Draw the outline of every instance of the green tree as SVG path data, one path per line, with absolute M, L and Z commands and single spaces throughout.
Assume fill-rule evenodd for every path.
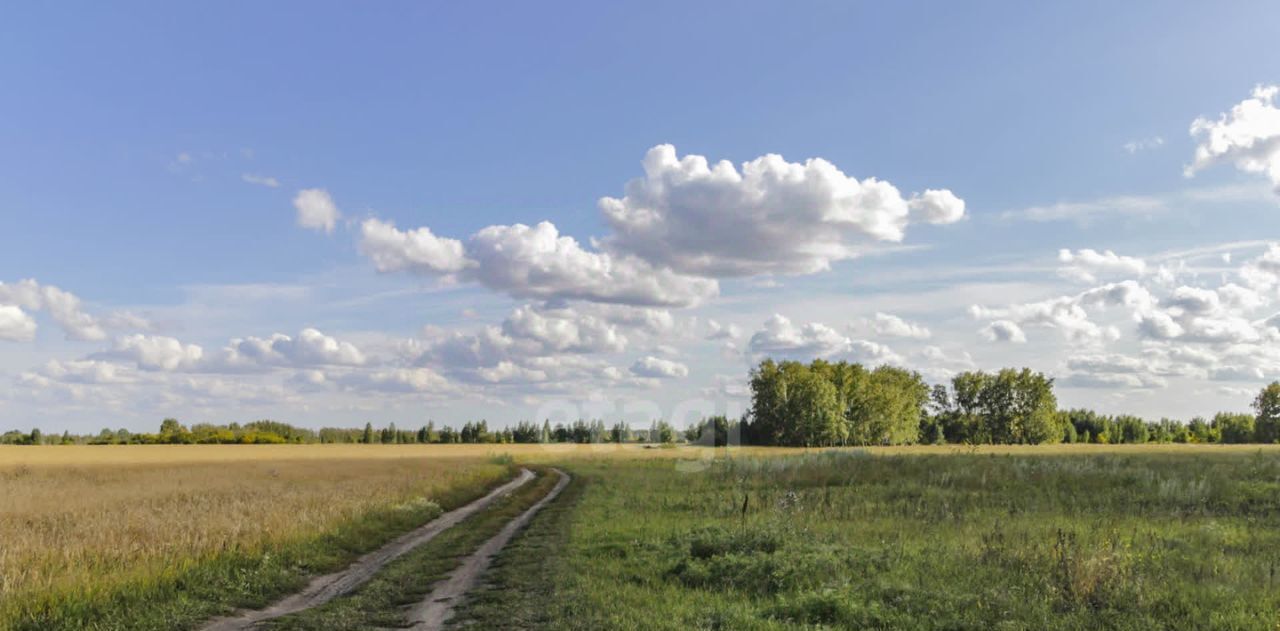
M 842 444 L 848 436 L 835 385 L 816 372 L 806 369 L 794 371 L 786 387 L 785 413 L 793 431 L 788 432 L 788 443 L 807 447 Z
M 1215 415 L 1211 422 L 1211 426 L 1220 437 L 1220 441 L 1224 443 L 1247 443 L 1254 441 L 1255 425 L 1255 417 L 1248 414 L 1236 414 L 1223 412 Z
M 1253 405 L 1256 414 L 1255 421 L 1255 441 L 1263 443 L 1273 443 L 1280 442 L 1280 380 L 1264 387 L 1254 400 Z
M 361 442 L 365 444 L 372 444 L 374 441 L 374 432 L 373 427 L 371 423 L 366 423 L 362 436 Z
M 911 444 L 919 441 L 921 420 L 930 399 L 930 389 L 918 373 L 886 365 L 867 372 L 859 366 L 849 372 L 850 390 L 845 406 L 844 415 L 847 421 L 847 438 L 851 443 L 869 445 Z

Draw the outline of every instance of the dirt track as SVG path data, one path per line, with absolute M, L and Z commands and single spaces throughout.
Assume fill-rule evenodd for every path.
M 534 473 L 523 468 L 516 478 L 498 487 L 483 497 L 446 513 L 426 524 L 398 538 L 380 549 L 366 554 L 341 571 L 313 579 L 305 589 L 264 609 L 246 612 L 230 617 L 216 619 L 203 627 L 203 631 L 231 631 L 249 629 L 259 622 L 316 607 L 353 590 L 367 582 L 386 564 L 430 540 L 475 513 L 485 508 L 498 498 L 513 491 L 534 478 Z
M 510 522 L 496 535 L 487 541 L 473 553 L 446 579 L 438 584 L 424 600 L 410 611 L 408 619 L 413 631 L 435 631 L 443 628 L 459 599 L 474 587 L 481 574 L 488 568 L 494 556 L 504 548 L 520 529 L 526 525 L 539 510 L 559 495 L 570 480 L 568 474 L 556 469 L 560 479 L 550 492 L 518 517 Z

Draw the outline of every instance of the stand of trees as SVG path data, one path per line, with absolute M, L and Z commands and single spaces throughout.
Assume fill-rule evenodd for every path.
M 686 430 L 686 440 L 708 445 L 740 444 L 794 446 L 883 445 L 952 443 L 985 444 L 1035 444 L 1069 442 L 1137 444 L 1151 442 L 1209 443 L 1280 443 L 1280 381 L 1266 386 L 1253 402 L 1254 414 L 1219 413 L 1210 420 L 1196 418 L 1185 424 L 1168 418 L 1152 422 L 1130 415 L 1106 416 L 1087 409 L 1058 410 L 1052 379 L 1029 369 L 1003 369 L 994 373 L 978 371 L 959 373 L 947 384 L 928 386 L 918 373 L 886 365 L 871 369 L 855 363 L 816 360 L 811 363 L 764 360 L 751 373 L 752 411 L 739 421 L 713 416 Z

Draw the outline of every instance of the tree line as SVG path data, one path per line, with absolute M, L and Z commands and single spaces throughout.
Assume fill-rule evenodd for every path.
M 269 420 L 221 425 L 204 423 L 187 426 L 175 419 L 163 419 L 157 432 L 131 432 L 125 429 L 104 429 L 97 434 L 77 435 L 69 433 L 46 435 L 36 428 L 29 432 L 14 430 L 0 434 L 0 444 L 27 445 L 216 444 L 435 444 L 630 443 L 634 442 L 673 443 L 680 436 L 671 424 L 662 420 L 654 421 L 648 429 L 635 429 L 621 422 L 608 427 L 603 420 L 578 420 L 569 424 L 521 421 L 513 427 L 491 430 L 485 420 L 467 422 L 458 429 L 430 422 L 416 429 L 400 429 L 394 422 L 376 429 L 370 422 L 362 428 L 325 428 L 314 430 Z
M 1209 419 L 1197 417 L 1186 423 L 1168 419 L 1149 421 L 1132 415 L 1106 416 L 1087 409 L 1059 410 L 1052 378 L 1026 368 L 994 372 L 972 371 L 956 374 L 948 384 L 929 385 L 918 373 L 889 365 L 869 369 L 857 363 L 817 361 L 809 363 L 764 360 L 750 372 L 751 411 L 737 422 L 721 417 L 706 419 L 688 431 L 688 440 L 706 443 L 796 446 L 881 445 L 962 443 L 975 444 L 1112 443 L 1280 443 L 1280 381 L 1264 387 L 1253 402 L 1253 414 L 1220 413 Z
M 1108 416 L 1083 408 L 1059 410 L 1051 378 L 1026 368 L 962 372 L 945 384 L 929 385 L 918 373 L 886 364 L 872 369 L 856 363 L 816 360 L 810 363 L 764 360 L 750 372 L 751 410 L 741 418 L 708 417 L 679 432 L 668 422 L 657 419 L 645 431 L 620 422 L 608 427 L 603 420 L 578 420 L 568 424 L 522 421 L 511 427 L 491 430 L 485 420 L 467 422 L 458 429 L 430 422 L 415 429 L 401 429 L 394 423 L 382 427 L 306 429 L 271 420 L 221 425 L 203 423 L 186 426 L 175 419 L 164 419 L 156 433 L 104 429 L 96 435 L 45 435 L 38 430 L 0 433 L 0 444 L 38 445 L 59 444 L 303 444 L 326 443 L 379 444 L 666 443 L 734 444 L 819 447 L 843 445 L 1092 443 L 1099 444 L 1184 443 L 1280 443 L 1280 382 L 1270 383 L 1253 399 L 1253 414 L 1221 412 L 1208 419 L 1197 417 L 1185 422 L 1165 418 L 1152 422 L 1133 415 Z

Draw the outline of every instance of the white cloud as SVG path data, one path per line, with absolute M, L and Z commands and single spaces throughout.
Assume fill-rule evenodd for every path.
M 351 343 L 340 341 L 315 329 L 303 329 L 296 337 L 277 333 L 267 338 L 250 337 L 233 339 L 217 353 L 206 353 L 200 345 L 186 344 L 172 337 L 136 334 L 118 338 L 109 350 L 94 354 L 90 358 L 130 362 L 147 371 L 230 373 L 263 371 L 275 367 L 360 366 L 367 362 L 362 352 Z
M 755 358 L 769 357 L 781 359 L 785 358 L 805 360 L 816 358 L 842 359 L 871 365 L 884 363 L 902 364 L 902 358 L 886 345 L 866 340 L 856 340 L 845 336 L 825 324 L 814 322 L 797 326 L 784 316 L 776 313 L 764 323 L 763 328 L 753 334 L 748 343 L 748 351 Z
M 236 371 L 242 369 L 254 369 L 270 366 L 308 366 L 331 365 L 359 366 L 366 362 L 364 355 L 351 343 L 340 341 L 313 328 L 303 329 L 296 337 L 276 333 L 268 338 L 252 337 L 233 339 L 221 353 L 202 366 L 203 370 L 218 371 Z
M 1135 281 L 1124 281 L 1100 286 L 1076 294 L 1036 302 L 1011 305 L 1003 308 L 991 308 L 975 305 L 970 307 L 970 314 L 976 318 L 1003 321 L 999 326 L 988 326 L 982 330 L 983 336 L 992 341 L 1016 341 L 1022 329 L 1026 325 L 1042 326 L 1059 330 L 1069 339 L 1077 342 L 1113 340 L 1119 337 L 1119 332 L 1115 327 L 1099 325 L 1090 319 L 1087 308 L 1099 308 L 1125 306 L 1137 311 L 1146 312 L 1156 303 L 1150 292 Z M 1018 325 L 1016 329 L 1009 324 Z
M 805 274 L 827 269 L 832 262 L 855 257 L 861 246 L 874 241 L 901 241 L 910 222 L 951 223 L 964 216 L 964 202 L 947 190 L 930 190 L 907 199 L 892 184 L 872 178 L 860 180 L 847 176 L 827 160 L 816 158 L 794 164 L 773 153 L 742 164 L 740 170 L 726 160 L 711 165 L 705 157 L 693 154 L 679 158 L 673 145 L 659 145 L 649 150 L 643 162 L 645 175 L 626 184 L 624 198 L 603 197 L 598 204 L 614 233 L 604 240 L 608 249 L 636 255 L 654 264 L 686 273 L 712 277 L 753 276 L 763 274 Z
M 486 384 L 556 383 L 557 387 L 570 388 L 573 382 L 587 383 L 608 372 L 605 362 L 594 357 L 618 354 L 630 347 L 634 338 L 656 352 L 664 346 L 660 341 L 680 338 L 670 313 L 665 310 L 611 305 L 579 304 L 573 306 L 551 305 L 525 305 L 517 308 L 498 326 L 484 326 L 472 332 L 427 330 L 427 340 L 409 343 L 410 349 L 404 355 L 415 365 L 431 366 L 462 382 Z
M 279 183 L 277 179 L 273 177 L 264 176 L 246 173 L 241 176 L 242 180 L 247 183 L 259 185 L 271 188 L 275 188 L 279 186 Z M 296 199 L 294 204 L 297 204 Z
M 1272 199 L 1263 186 L 1232 184 L 1154 194 L 1108 196 L 1090 200 L 1060 202 L 1006 211 L 1000 214 L 1001 219 L 1039 222 L 1072 221 L 1082 225 L 1109 218 L 1150 218 L 1175 208 L 1179 209 L 1198 210 L 1209 204 L 1225 204 L 1248 203 Z
M 1131 155 L 1141 151 L 1158 148 L 1164 144 L 1164 140 L 1160 135 L 1147 138 L 1143 138 L 1126 142 L 1123 146 L 1124 150 Z
M 195 369 L 204 356 L 203 348 L 193 344 L 184 344 L 173 337 L 134 334 L 117 338 L 110 350 L 94 354 L 90 358 L 133 362 L 142 370 L 161 371 L 182 371 Z
M 870 366 L 885 364 L 903 365 L 903 359 L 888 346 L 875 342 L 864 340 L 850 340 L 848 349 L 840 358 Z
M 1255 289 L 1268 291 L 1280 286 L 1280 244 L 1271 243 L 1263 254 L 1256 258 L 1246 262 L 1240 269 L 1240 275 L 1246 284 Z
M 78 360 L 68 361 L 50 360 L 43 368 L 33 373 L 23 373 L 30 380 L 32 375 L 38 375 L 45 378 L 65 383 L 98 384 L 112 384 L 131 383 L 136 380 L 129 372 L 128 368 L 114 363 L 92 360 Z
M 362 222 L 359 248 L 362 254 L 371 259 L 379 273 L 406 271 L 422 274 L 439 275 L 455 274 L 474 263 L 466 259 L 463 245 L 459 240 L 439 237 L 426 227 L 405 231 L 398 230 L 393 223 L 371 218 Z
M 542 382 L 548 380 L 548 374 L 544 371 L 519 365 L 513 362 L 504 360 L 499 362 L 496 366 L 477 369 L 478 376 L 484 381 L 491 383 L 531 383 Z
M 1113 214 L 1147 216 L 1163 211 L 1167 208 L 1167 201 L 1161 197 L 1153 196 L 1127 195 L 1107 197 L 1095 200 L 1074 202 L 1060 202 L 1048 205 L 1033 206 L 1023 209 L 1007 211 L 1000 216 L 1005 219 L 1017 219 L 1036 222 L 1044 222 L 1070 220 L 1085 222 L 1099 217 Z
M 383 272 L 405 271 L 427 275 L 452 275 L 516 297 L 552 300 L 579 300 L 627 305 L 660 306 L 691 306 L 719 292 L 714 280 L 681 275 L 664 268 L 657 268 L 637 258 L 586 250 L 572 237 L 560 234 L 553 224 L 490 226 L 474 234 L 465 246 L 460 241 L 435 236 L 427 227 L 405 232 L 385 222 L 370 218 L 363 223 L 360 249 Z
M 1021 344 L 1027 341 L 1025 333 L 1017 323 L 1007 320 L 995 320 L 980 330 L 980 334 L 987 340 L 993 342 L 1005 342 Z
M 707 321 L 709 332 L 705 339 L 709 340 L 737 340 L 742 334 L 740 328 L 734 324 L 724 324 L 712 319 Z
M 877 311 L 871 323 L 873 329 L 878 335 L 923 340 L 932 337 L 929 329 L 921 325 L 907 321 L 895 315 Z
M 1185 171 L 1190 176 L 1210 166 L 1224 162 L 1231 162 L 1240 170 L 1247 173 L 1262 174 L 1268 178 L 1278 194 L 1280 194 L 1280 108 L 1276 107 L 1275 99 L 1280 92 L 1280 85 L 1258 86 L 1253 90 L 1251 97 L 1237 104 L 1228 112 L 1221 114 L 1217 120 L 1198 118 L 1191 124 L 1190 134 L 1199 141 L 1193 162 Z
M 718 292 L 716 281 L 681 275 L 664 268 L 656 268 L 639 259 L 584 250 L 572 237 L 560 235 L 552 223 L 543 222 L 531 227 L 520 224 L 484 228 L 472 237 L 468 247 L 468 255 L 478 263 L 469 273 L 482 284 L 521 297 L 548 299 L 573 299 L 607 303 L 655 306 L 690 306 Z
M 1110 250 L 1101 252 L 1086 248 L 1074 252 L 1069 249 L 1060 249 L 1058 259 L 1063 266 L 1059 271 L 1061 275 L 1072 280 L 1088 283 L 1096 283 L 1099 276 L 1141 277 L 1146 271 L 1146 264 L 1142 259 L 1119 255 Z
M 396 368 L 366 372 L 354 372 L 339 376 L 334 380 L 340 384 L 356 390 L 391 393 L 441 393 L 450 391 L 452 387 L 446 378 L 431 369 L 425 368 Z
M 572 309 L 565 309 L 544 313 L 526 305 L 516 309 L 503 323 L 503 333 L 510 338 L 530 341 L 538 345 L 542 353 L 569 352 L 607 353 L 625 350 L 628 342 L 626 337 L 620 334 L 616 326 L 592 314 L 579 312 Z
M 1167 386 L 1166 382 L 1161 379 L 1147 379 L 1139 375 L 1120 373 L 1074 373 L 1056 381 L 1059 385 L 1069 388 L 1107 389 L 1112 388 L 1157 388 Z
M 296 220 L 300 227 L 332 233 L 341 214 L 338 208 L 327 191 L 323 189 L 303 189 L 298 192 L 293 200 L 293 205 L 296 210 Z
M 106 331 L 97 319 L 82 310 L 80 298 L 53 285 L 42 285 L 30 278 L 13 284 L 0 283 L 0 305 L 16 306 L 31 311 L 46 310 L 71 340 L 94 341 L 106 339 Z
M 752 335 L 747 346 L 753 355 L 762 356 L 798 357 L 802 358 L 827 357 L 848 351 L 851 340 L 835 330 L 821 323 L 811 323 L 798 327 L 787 318 L 779 314 L 775 314 L 765 322 L 763 328 Z
M 636 361 L 630 368 L 631 372 L 639 377 L 660 378 L 682 378 L 688 376 L 689 370 L 684 364 L 674 361 L 651 356 L 646 356 Z
M 13 341 L 30 341 L 34 339 L 37 328 L 35 321 L 19 307 L 8 305 L 0 305 L 0 340 Z

